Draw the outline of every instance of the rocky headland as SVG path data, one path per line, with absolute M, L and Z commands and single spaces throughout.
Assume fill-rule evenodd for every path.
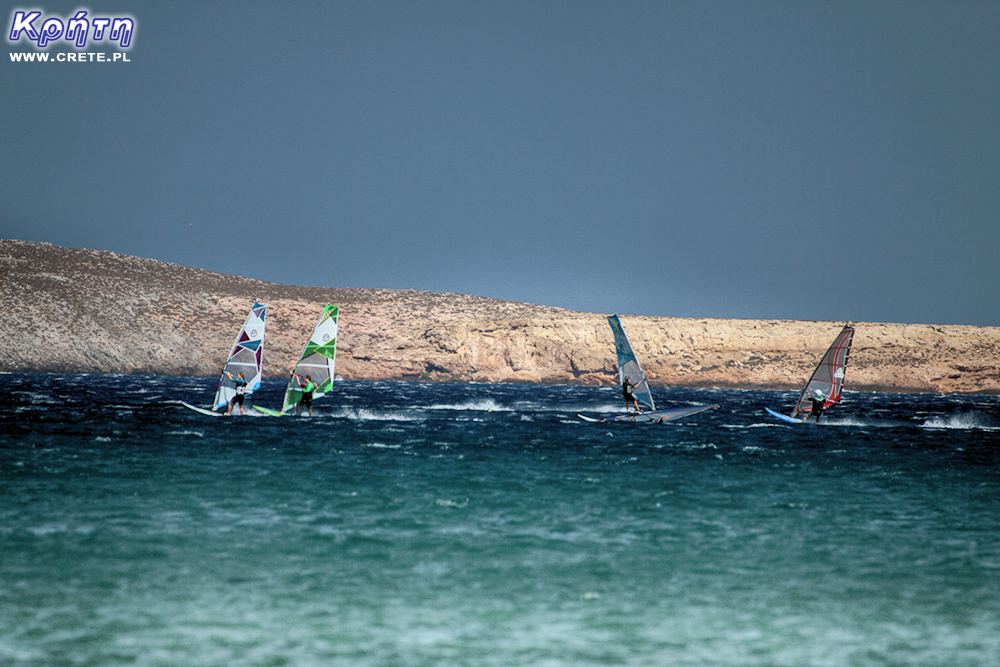
M 286 376 L 325 303 L 341 306 L 337 369 L 345 379 L 607 384 L 616 382 L 612 336 L 604 315 L 450 293 L 286 286 L 114 253 L 0 239 L 0 290 L 5 308 L 0 323 L 0 372 L 73 372 L 216 376 L 254 299 L 267 304 L 265 376 Z M 737 320 L 631 316 L 623 313 L 621 319 L 652 384 L 728 388 L 798 388 L 844 323 L 771 320 Z M 1000 393 L 1000 327 L 858 322 L 848 373 L 850 390 Z

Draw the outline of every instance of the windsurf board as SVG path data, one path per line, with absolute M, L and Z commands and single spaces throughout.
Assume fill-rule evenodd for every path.
M 591 417 L 581 414 L 576 415 L 582 420 L 593 423 L 623 422 L 640 423 L 662 423 L 678 419 L 712 409 L 721 407 L 717 404 L 703 406 L 691 406 L 674 408 L 638 413 L 630 413 L 601 419 Z
M 260 406 L 254 405 L 253 408 L 259 412 L 265 415 L 277 417 L 284 416 L 288 414 L 288 413 L 283 412 Z
M 222 412 L 217 412 L 192 405 L 183 401 L 179 401 L 179 404 L 191 410 L 204 415 L 215 417 L 220 417 L 226 414 Z
M 778 419 L 787 423 L 797 424 L 801 424 L 803 420 L 796 419 L 787 415 L 779 413 L 769 408 L 765 407 L 766 412 L 772 416 Z

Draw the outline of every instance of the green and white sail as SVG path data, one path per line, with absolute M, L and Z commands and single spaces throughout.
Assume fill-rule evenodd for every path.
M 299 377 L 303 383 L 307 375 L 316 386 L 312 396 L 315 400 L 331 390 L 335 375 L 335 360 L 338 325 L 339 307 L 327 304 L 322 313 L 299 360 L 293 370 L 283 399 L 282 412 L 288 412 L 296 406 L 302 397 L 302 390 Z
M 260 387 L 262 372 L 262 357 L 264 341 L 266 306 L 255 302 L 248 315 L 234 343 L 222 372 L 213 404 L 215 410 L 226 407 L 236 394 L 236 380 L 241 371 L 247 383 L 245 395 L 251 394 Z
M 619 371 L 619 387 L 623 384 L 625 379 L 629 378 L 634 388 L 633 393 L 642 410 L 653 411 L 655 407 L 645 375 L 638 362 L 629 340 L 622 327 L 619 316 L 615 314 L 607 318 L 613 332 Z

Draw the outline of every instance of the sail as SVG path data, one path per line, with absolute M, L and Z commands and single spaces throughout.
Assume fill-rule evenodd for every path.
M 287 412 L 297 405 L 302 396 L 300 382 L 296 375 L 304 382 L 307 374 L 317 386 L 312 396 L 315 400 L 331 390 L 335 374 L 335 359 L 338 325 L 339 307 L 327 304 L 324 309 L 300 358 L 293 370 L 283 400 L 282 412 Z
M 613 331 L 619 371 L 619 387 L 627 377 L 635 386 L 633 394 L 643 410 L 656 410 L 645 375 L 638 362 L 628 338 L 623 329 L 618 314 L 607 317 Z
M 217 409 L 227 406 L 236 394 L 235 381 L 241 371 L 247 383 L 245 394 L 249 395 L 259 387 L 261 382 L 266 306 L 255 301 L 234 343 L 222 372 L 212 408 Z
M 828 408 L 841 400 L 846 368 L 853 336 L 855 330 L 848 324 L 841 331 L 826 352 L 802 391 L 796 404 L 791 413 L 791 417 L 797 417 L 802 414 L 810 412 L 812 404 L 808 397 L 815 391 L 820 390 L 825 398 L 824 408 Z

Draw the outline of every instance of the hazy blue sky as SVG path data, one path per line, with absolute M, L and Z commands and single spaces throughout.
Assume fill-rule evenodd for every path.
M 128 63 L 12 63 L 6 52 L 0 70 L 0 236 L 120 252 L 287 284 L 451 291 L 597 312 L 663 316 L 816 319 L 1000 325 L 1000 2 L 548 2 L 352 2 L 284 3 L 50 2 L 3 5 L 5 52 L 30 51 L 7 40 L 14 9 L 36 8 L 64 18 L 84 6 L 92 15 L 130 13 L 138 21 Z

